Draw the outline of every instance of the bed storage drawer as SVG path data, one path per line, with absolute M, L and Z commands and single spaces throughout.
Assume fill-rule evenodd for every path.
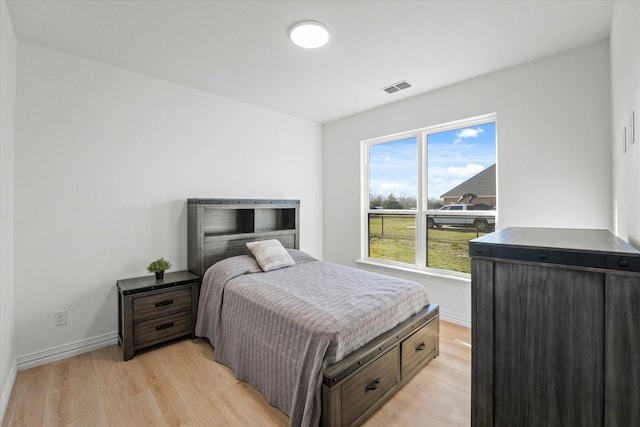
M 164 292 L 151 295 L 138 297 L 133 300 L 133 313 L 134 321 L 156 317 L 175 312 L 191 309 L 192 301 L 192 290 L 191 287 L 180 289 L 174 291 Z
M 170 339 L 180 337 L 191 333 L 192 321 L 191 311 L 184 312 L 140 322 L 134 325 L 134 348 L 136 349 L 149 346 L 158 343 L 166 341 Z
M 398 371 L 398 352 L 397 348 L 393 348 L 361 371 L 357 373 L 352 377 L 346 380 L 342 387 L 342 426 L 348 426 L 364 413 L 399 382 Z
M 428 359 L 432 358 L 436 350 L 438 335 L 438 322 L 433 320 L 425 325 L 416 332 L 401 343 L 401 374 L 403 378 L 407 375 L 411 375 L 412 371 L 419 367 Z
M 322 403 L 323 407 L 321 425 L 325 427 L 348 427 L 360 425 L 389 399 L 397 389 L 407 382 L 426 364 L 438 355 L 439 306 L 431 304 L 415 315 L 406 320 L 360 349 L 352 353 L 339 362 L 325 369 L 323 374 Z M 416 363 L 406 349 L 405 368 L 412 370 L 403 372 L 401 351 L 403 343 L 407 349 L 413 343 L 413 350 L 422 343 L 424 337 L 426 354 L 419 357 Z M 416 342 L 405 342 L 415 336 Z M 425 351 L 418 351 L 421 355 Z M 433 342 L 427 341 L 433 338 Z

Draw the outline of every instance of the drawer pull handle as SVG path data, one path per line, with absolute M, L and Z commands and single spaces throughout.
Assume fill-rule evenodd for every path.
M 165 306 L 173 304 L 173 300 L 171 299 L 163 301 L 162 301 L 155 304 L 156 308 L 157 307 Z
M 423 351 L 426 347 L 425 343 L 423 341 L 422 343 L 415 347 L 415 351 L 417 352 L 419 351 Z
M 365 392 L 366 394 L 369 390 L 370 391 L 377 389 L 380 385 L 380 377 L 377 377 L 372 383 L 368 384 L 365 388 Z
M 619 266 L 624 268 L 629 267 L 630 263 L 627 259 L 619 259 L 617 262 L 618 266 Z
M 157 331 L 165 329 L 167 329 L 174 326 L 174 323 L 172 322 L 170 323 L 169 323 L 157 326 L 155 329 Z
M 538 258 L 541 260 L 546 260 L 547 258 L 547 254 L 543 252 L 542 252 L 538 254 Z

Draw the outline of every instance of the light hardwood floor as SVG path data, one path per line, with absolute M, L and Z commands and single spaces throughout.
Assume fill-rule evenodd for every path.
M 18 373 L 2 426 L 65 426 L 69 427 L 102 426 L 288 426 L 288 417 L 278 409 L 268 404 L 259 392 L 246 383 L 237 380 L 229 369 L 213 360 L 213 349 L 205 342 L 199 339 L 182 341 L 139 354 L 127 362 L 123 362 L 121 347 L 113 346 L 24 371 Z M 470 329 L 441 321 L 440 332 L 440 356 L 431 362 L 365 423 L 365 427 L 470 426 Z

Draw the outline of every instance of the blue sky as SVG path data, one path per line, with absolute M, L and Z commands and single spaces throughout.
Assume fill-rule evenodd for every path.
M 428 135 L 428 190 L 429 198 L 438 198 L 443 194 L 496 162 L 495 122 Z M 417 144 L 415 137 L 386 143 L 370 146 L 370 192 L 375 195 L 379 194 L 385 196 L 391 193 L 398 196 L 406 195 L 415 197 L 417 193 L 417 166 L 416 162 Z

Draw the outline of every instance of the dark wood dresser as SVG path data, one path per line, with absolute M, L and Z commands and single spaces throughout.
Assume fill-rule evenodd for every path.
M 472 260 L 472 427 L 497 426 L 640 426 L 640 252 L 606 230 L 508 228 L 471 241 L 469 247 Z
M 134 358 L 134 351 L 184 336 L 189 335 L 195 338 L 194 332 L 199 292 L 199 277 L 187 271 L 164 273 L 164 279 L 156 280 L 154 276 L 147 276 L 117 281 L 118 295 L 119 342 L 123 349 L 124 361 Z

